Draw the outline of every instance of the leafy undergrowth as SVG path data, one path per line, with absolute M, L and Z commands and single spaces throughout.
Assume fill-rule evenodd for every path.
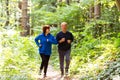
M 3 31 L 2 33 L 1 31 L 0 38 L 0 44 L 1 48 L 0 53 L 0 80 L 34 80 L 34 76 L 32 76 L 38 72 L 39 71 L 37 71 L 39 67 L 39 55 L 37 54 L 38 52 L 37 53 L 37 48 L 34 42 L 34 38 L 32 37 L 20 37 L 18 32 L 16 32 L 13 30 L 8 31 L 4 30 Z
M 119 36 L 115 38 L 106 39 L 106 38 L 103 39 L 95 38 L 88 36 L 90 37 L 85 38 L 81 40 L 81 43 L 77 42 L 80 44 L 74 43 L 73 44 L 71 56 L 72 56 L 71 62 L 70 69 L 71 76 L 75 76 L 77 79 L 84 80 L 100 80 L 104 79 L 108 80 L 112 79 L 117 76 L 120 76 L 120 48 L 120 44 Z M 34 42 L 34 37 L 20 37 L 18 32 L 14 32 L 13 34 L 8 34 L 10 33 L 5 31 L 0 34 L 0 49 L 1 47 L 0 54 L 0 79 L 5 80 L 34 80 L 34 74 L 38 73 L 39 63 L 40 63 L 39 56 L 38 51 L 37 53 L 37 48 Z M 55 46 L 53 46 L 53 53 L 51 57 L 50 64 L 54 66 L 58 71 L 59 67 L 59 60 L 58 56 L 57 47 Z
M 120 50 L 119 45 L 120 47 L 119 41 L 120 43 L 119 37 L 115 38 L 107 39 L 100 39 L 102 40 L 96 39 L 90 39 L 87 43 L 86 41 L 83 45 L 82 43 L 81 49 L 80 47 L 76 52 L 76 49 L 73 49 L 72 53 L 71 68 L 71 73 L 72 75 L 76 75 L 78 76 L 74 76 L 80 79 L 81 80 L 104 80 L 102 79 L 110 80 L 110 79 L 112 80 L 116 75 L 119 76 L 120 76 L 120 65 L 119 61 L 120 57 Z
M 101 79 L 99 80 L 103 79 L 102 80 L 104 79 L 109 80 L 113 80 L 113 78 L 116 78 L 118 80 L 117 76 L 118 76 L 120 80 L 120 59 L 115 60 L 117 61 L 110 62 L 108 63 L 108 67 L 103 70 L 97 77 L 97 79 Z
M 120 62 L 119 64 L 120 52 L 120 44 L 119 44 L 120 42 L 119 37 L 111 37 L 110 39 L 102 38 L 103 39 L 97 38 L 96 39 L 94 38 L 89 36 L 86 41 L 85 37 L 81 42 L 79 41 L 78 43 L 80 44 L 73 43 L 72 51 L 71 53 L 71 57 L 70 72 L 71 76 L 75 77 L 76 79 L 85 80 L 104 80 L 104 79 L 108 80 L 113 79 L 116 75 L 119 76 L 120 76 L 119 71 L 119 66 Z M 55 47 L 53 52 L 52 59 L 52 65 L 57 69 L 59 69 L 59 62 L 58 55 L 56 51 L 56 47 Z

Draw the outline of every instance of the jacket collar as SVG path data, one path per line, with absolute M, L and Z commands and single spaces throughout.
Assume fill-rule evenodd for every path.
M 46 36 L 44 35 L 46 34 L 42 33 L 43 36 Z M 49 36 L 51 34 L 49 33 L 47 36 Z
M 68 31 L 65 32 L 67 33 L 63 33 L 63 31 L 60 32 L 64 34 L 68 33 Z

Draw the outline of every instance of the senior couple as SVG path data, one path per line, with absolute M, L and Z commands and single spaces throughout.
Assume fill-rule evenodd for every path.
M 61 31 L 57 34 L 56 38 L 51 34 L 50 33 L 50 26 L 48 25 L 43 26 L 43 33 L 38 35 L 35 39 L 35 41 L 36 43 L 39 48 L 39 53 L 42 60 L 40 67 L 39 75 L 40 73 L 41 75 L 43 68 L 44 70 L 44 77 L 46 77 L 48 65 L 49 59 L 51 55 L 52 52 L 51 48 L 52 50 L 52 44 L 58 44 L 58 48 L 59 58 L 60 64 L 61 76 L 63 76 L 65 72 L 66 75 L 68 75 L 69 68 L 70 62 L 70 57 L 71 47 L 71 43 L 72 43 L 74 38 L 72 34 L 72 33 L 67 30 L 67 24 L 66 22 L 62 22 L 61 25 Z M 66 62 L 66 66 L 64 69 L 64 59 Z

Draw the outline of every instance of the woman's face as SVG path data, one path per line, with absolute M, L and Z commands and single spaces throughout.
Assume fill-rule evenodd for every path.
M 46 32 L 47 34 L 50 33 L 50 29 L 46 29 Z

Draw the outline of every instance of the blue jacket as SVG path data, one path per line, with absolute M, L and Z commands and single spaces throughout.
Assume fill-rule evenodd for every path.
M 42 34 L 38 35 L 35 39 L 35 41 L 37 45 L 39 48 L 39 52 L 40 54 L 51 55 L 52 49 L 51 51 L 52 45 L 53 44 L 57 44 L 57 40 L 53 37 L 55 36 L 53 36 L 50 34 L 49 33 L 46 37 L 43 32 Z

